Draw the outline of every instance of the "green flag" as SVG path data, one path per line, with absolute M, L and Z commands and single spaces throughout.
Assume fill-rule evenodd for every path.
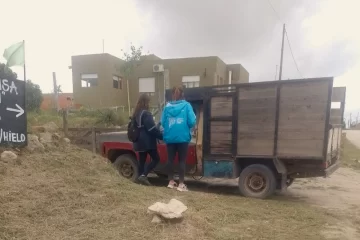
M 6 49 L 5 50 L 3 56 L 7 61 L 7 64 L 5 64 L 9 67 L 16 66 L 23 66 L 25 62 L 25 56 L 24 41 L 23 41 L 12 45 Z

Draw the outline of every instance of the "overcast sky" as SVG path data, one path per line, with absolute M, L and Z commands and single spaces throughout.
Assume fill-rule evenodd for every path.
M 240 63 L 250 72 L 250 82 L 274 80 L 276 68 L 280 60 L 282 23 L 286 23 L 288 35 L 299 70 L 297 70 L 286 40 L 284 58 L 283 79 L 335 76 L 335 86 L 347 86 L 347 110 L 360 109 L 360 98 L 358 92 L 360 88 L 360 33 L 356 29 L 360 19 L 360 0 L 352 0 L 239 0 L 100 0 L 75 1 L 57 0 L 0 0 L 2 25 L 2 33 L 0 37 L 0 50 L 24 39 L 26 44 L 27 77 L 40 85 L 44 92 L 50 92 L 52 87 L 52 71 L 56 72 L 59 83 L 66 92 L 72 92 L 71 70 L 68 69 L 72 55 L 102 52 L 102 39 L 105 39 L 105 52 L 121 57 L 121 49 L 128 48 L 131 41 L 138 46 L 142 45 L 145 51 L 167 58 L 217 55 L 227 63 Z M 21 68 L 15 68 L 21 80 L 23 76 Z M 270 1 L 277 13 L 270 7 Z

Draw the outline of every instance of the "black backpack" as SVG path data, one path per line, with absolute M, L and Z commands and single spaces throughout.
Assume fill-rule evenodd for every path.
M 127 134 L 129 141 L 133 142 L 133 143 L 138 141 L 140 134 L 140 128 L 142 127 L 141 124 L 138 124 L 137 124 L 135 115 L 132 117 L 131 117 L 129 122 L 128 125 L 127 130 Z M 139 118 L 140 123 L 141 123 L 141 119 L 143 112 L 141 112 L 140 119 Z

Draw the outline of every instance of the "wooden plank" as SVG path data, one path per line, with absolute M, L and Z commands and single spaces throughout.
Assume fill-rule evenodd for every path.
M 256 124 L 250 123 L 252 124 L 247 123 L 249 124 L 239 124 L 238 128 L 238 132 L 255 132 L 272 131 L 272 130 L 274 131 L 275 129 L 273 124 L 266 124 L 262 125 Z
M 230 96 L 222 96 L 220 97 L 212 97 L 211 100 L 211 115 L 212 117 L 216 117 L 221 116 L 219 117 L 228 116 L 232 116 L 232 104 L 233 98 Z
M 264 98 L 260 99 L 246 99 L 239 101 L 238 107 L 239 105 L 239 110 L 245 109 L 262 108 L 271 108 L 275 110 L 276 104 L 276 99 L 274 98 Z
M 198 120 L 197 128 L 196 141 L 196 149 L 197 167 L 197 171 L 198 173 L 202 173 L 202 168 L 203 152 L 203 106 L 200 106 Z
M 283 120 L 279 121 L 279 132 L 293 132 L 304 131 L 309 133 L 312 132 L 317 131 L 325 128 L 325 122 L 315 121 L 297 122 L 295 123 L 291 121 L 290 121 Z
M 210 124 L 210 153 L 213 154 L 229 154 L 231 153 L 232 143 L 232 122 L 230 121 L 212 121 Z
M 288 157 L 289 156 L 313 157 L 322 157 L 323 151 L 323 140 L 305 140 L 307 141 L 301 140 L 279 140 L 278 143 L 278 156 Z
M 274 141 L 272 140 L 252 139 L 238 139 L 237 150 L 237 155 L 269 155 L 271 156 L 273 152 L 273 147 Z
M 291 83 L 282 85 L 281 89 L 280 110 L 278 136 L 278 156 L 287 157 L 295 156 L 304 157 L 321 157 L 323 153 L 323 148 L 325 132 L 324 132 L 326 117 L 326 110 L 328 106 L 328 82 L 307 82 L 303 83 L 299 82 L 297 83 Z
M 331 101 L 334 102 L 345 102 L 346 94 L 346 87 L 333 87 L 332 93 L 332 97 Z
M 294 83 L 291 83 L 283 84 L 280 89 L 281 89 L 281 99 L 287 98 L 302 97 L 300 96 L 306 97 L 313 96 L 326 97 L 328 94 L 328 82 L 307 82 L 305 83 L 298 82 Z
M 325 121 L 326 119 L 326 113 L 321 113 L 305 114 L 298 112 L 292 112 L 287 114 L 287 120 L 292 121 Z M 282 119 L 284 119 L 283 117 Z
M 307 131 L 283 131 L 278 133 L 278 139 L 281 140 L 305 140 L 303 141 L 310 140 L 323 140 L 324 138 L 324 131 L 319 129 L 317 130 L 319 131 L 312 131 L 311 133 Z
M 270 87 L 258 86 L 254 86 L 252 87 L 244 87 L 239 89 L 239 101 L 246 99 L 257 99 L 273 97 L 274 99 L 276 96 L 276 87 L 274 86 Z
M 238 114 L 240 115 L 238 120 L 239 124 L 244 123 L 264 123 L 262 122 L 271 123 L 275 123 L 275 113 L 271 114 L 266 114 L 250 115 L 242 114 L 242 112 Z

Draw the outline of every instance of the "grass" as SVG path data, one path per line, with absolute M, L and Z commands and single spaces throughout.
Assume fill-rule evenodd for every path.
M 125 113 L 119 112 L 114 111 L 109 109 L 97 110 L 90 110 L 82 109 L 75 112 L 70 112 L 68 116 L 68 126 L 71 127 L 94 127 L 92 126 L 104 127 L 119 126 L 123 125 L 126 121 Z M 57 126 L 61 127 L 63 124 L 63 120 L 62 113 L 58 113 L 53 111 L 42 111 L 38 112 L 31 112 L 27 113 L 28 125 L 29 130 L 31 126 L 40 126 L 50 122 L 54 122 Z
M 343 166 L 349 167 L 351 168 L 360 170 L 360 150 L 345 137 L 343 137 L 342 140 L 342 147 L 341 158 Z
M 127 240 L 150 239 L 183 239 L 311 239 L 322 239 L 320 233 L 329 218 L 324 210 L 309 206 L 302 202 L 279 196 L 272 200 L 259 200 L 244 198 L 223 186 L 215 191 L 203 188 L 187 193 L 182 193 L 164 188 L 166 182 L 158 182 L 158 186 L 146 187 L 134 184 L 120 177 L 107 160 L 93 155 L 89 151 L 72 146 L 59 146 L 49 150 L 45 153 L 21 154 L 16 162 L 5 163 L 0 161 L 0 226 L 0 239 L 123 239 Z M 175 224 L 151 224 L 151 216 L 146 214 L 147 207 L 157 201 L 168 201 L 172 198 L 176 198 L 186 204 L 188 208 L 183 222 Z M 189 184 L 189 188 L 194 189 L 196 185 Z

